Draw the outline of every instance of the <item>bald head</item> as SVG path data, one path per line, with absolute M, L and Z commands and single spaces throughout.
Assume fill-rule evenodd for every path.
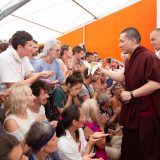
M 152 31 L 150 35 L 150 39 L 151 43 L 155 50 L 158 50 L 156 51 L 160 50 L 160 28 L 156 28 L 158 29 L 155 29 Z

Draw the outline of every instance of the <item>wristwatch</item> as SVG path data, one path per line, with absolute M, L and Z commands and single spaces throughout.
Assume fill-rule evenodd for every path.
M 130 91 L 131 98 L 134 99 L 135 97 L 133 95 L 133 91 Z

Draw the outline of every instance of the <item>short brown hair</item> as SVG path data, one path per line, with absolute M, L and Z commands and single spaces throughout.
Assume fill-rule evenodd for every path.
M 34 40 L 33 39 L 33 38 L 28 32 L 24 31 L 18 31 L 14 34 L 13 35 L 11 39 L 11 44 L 15 50 L 17 49 L 18 45 L 20 45 L 24 46 L 27 42 L 28 41 Z

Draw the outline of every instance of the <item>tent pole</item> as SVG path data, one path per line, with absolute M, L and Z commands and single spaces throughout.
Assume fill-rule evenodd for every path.
M 156 21 L 157 25 L 157 26 L 155 27 L 160 28 L 160 0 L 157 0 L 157 7 L 156 5 L 157 9 L 157 23 Z
M 83 34 L 82 32 L 83 36 L 82 39 L 83 37 L 83 42 L 82 42 L 85 46 L 85 26 L 83 26 Z

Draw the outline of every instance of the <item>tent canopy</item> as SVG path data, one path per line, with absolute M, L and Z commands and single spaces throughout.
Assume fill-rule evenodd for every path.
M 94 21 L 101 18 L 113 13 L 128 6 L 141 0 L 31 0 L 22 6 L 18 9 L 7 16 L 0 21 L 0 39 L 9 39 L 16 31 L 20 30 L 24 30 L 28 32 L 33 36 L 35 40 L 42 43 L 49 39 L 54 39 L 74 30 Z M 8 8 L 15 5 L 20 2 L 25 0 L 0 0 L 0 14 L 4 12 Z

